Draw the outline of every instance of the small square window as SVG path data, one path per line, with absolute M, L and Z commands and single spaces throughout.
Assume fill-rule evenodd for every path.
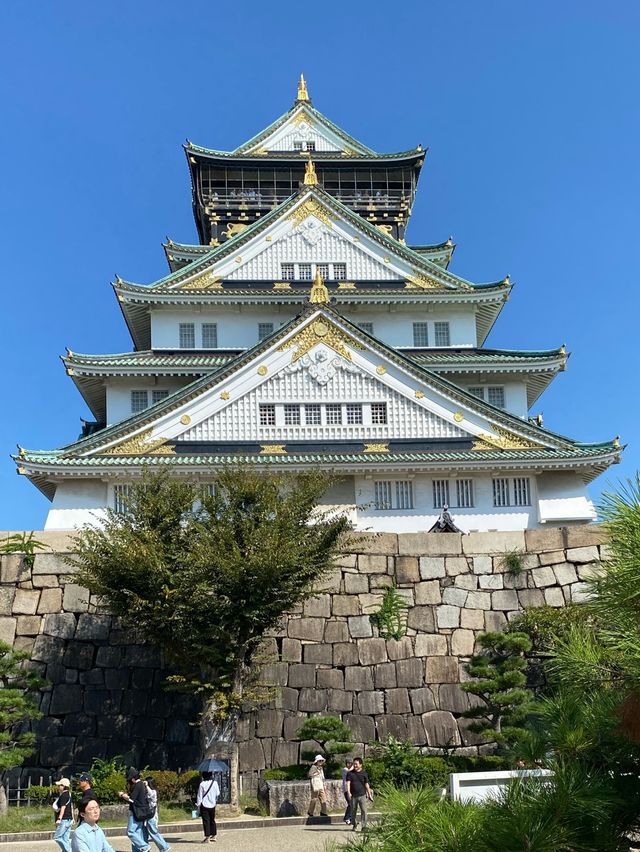
M 274 323 L 270 322 L 263 322 L 258 324 L 258 340 L 261 341 L 273 333 L 274 329 Z
M 284 421 L 285 425 L 300 425 L 301 421 L 300 412 L 300 406 L 297 404 L 284 404 Z
M 334 280 L 342 280 L 346 279 L 347 275 L 347 270 L 346 263 L 334 263 L 333 266 L 333 276 L 332 276 Z
M 488 395 L 487 399 L 490 404 L 498 408 L 503 409 L 505 408 L 505 394 L 504 387 L 497 386 L 495 387 L 488 387 L 487 391 Z
M 305 414 L 305 423 L 308 425 L 321 425 L 321 408 L 320 404 L 306 404 L 304 408 Z
M 195 348 L 195 323 L 179 323 L 179 348 L 186 349 Z
M 203 348 L 217 348 L 218 344 L 217 339 L 217 323 L 202 323 L 202 344 Z
M 385 402 L 371 403 L 371 423 L 377 425 L 387 425 L 387 405 Z
M 312 269 L 311 264 L 298 264 L 298 280 L 312 280 Z
M 362 424 L 363 420 L 362 411 L 362 405 L 358 403 L 351 403 L 346 405 L 346 422 L 350 425 Z
M 293 280 L 295 277 L 295 268 L 293 263 L 281 263 L 281 276 L 283 280 Z
M 142 412 L 149 406 L 148 395 L 148 390 L 133 390 L 131 393 L 131 413 L 134 414 Z
M 316 145 L 315 141 L 307 140 L 305 144 L 306 144 L 306 150 L 312 152 L 316 150 Z
M 327 404 L 326 409 L 326 421 L 327 425 L 342 425 L 342 408 L 341 404 Z
M 360 329 L 369 335 L 373 335 L 374 326 L 372 322 L 359 322 L 357 324 Z
M 450 344 L 450 325 L 448 321 L 446 322 L 435 322 L 434 327 L 435 347 L 448 347 Z
M 298 140 L 297 140 L 293 142 L 293 149 L 297 151 L 299 151 L 303 150 L 303 142 Z
M 449 481 L 444 479 L 433 481 L 433 507 L 437 509 L 442 509 L 445 505 L 449 506 Z
M 259 420 L 261 426 L 276 426 L 276 419 L 275 404 L 259 404 Z
M 161 390 L 157 389 L 152 391 L 152 404 L 154 405 L 162 400 L 166 399 L 169 395 L 169 390 Z
M 428 346 L 428 322 L 413 322 L 413 345 L 417 347 L 424 347 Z

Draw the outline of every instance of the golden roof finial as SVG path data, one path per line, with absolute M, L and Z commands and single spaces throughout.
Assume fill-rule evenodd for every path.
M 318 185 L 318 181 L 316 173 L 314 164 L 311 158 L 311 154 L 309 152 L 309 158 L 305 168 L 304 185 L 309 186 L 314 186 Z
M 318 269 L 317 268 L 309 299 L 310 303 L 317 304 L 328 304 L 330 300 L 329 292 Z
M 307 85 L 303 74 L 301 73 L 298 84 L 297 97 L 297 101 L 308 102 L 310 99 L 308 94 Z
M 510 286 L 510 276 L 511 275 L 507 274 L 501 283 L 505 286 Z
M 612 443 L 613 447 L 617 449 L 621 447 L 620 440 L 619 436 L 615 436 Z

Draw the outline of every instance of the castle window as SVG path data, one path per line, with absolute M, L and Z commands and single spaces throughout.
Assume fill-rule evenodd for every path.
M 321 263 L 316 265 L 316 269 L 319 273 L 323 280 L 327 280 L 329 277 L 329 264 L 325 263 Z
M 445 505 L 449 506 L 449 481 L 445 479 L 433 481 L 433 507 L 437 509 L 442 509 Z
M 470 479 L 458 479 L 456 482 L 456 506 L 460 508 L 468 508 L 473 507 L 474 503 L 473 496 L 473 481 Z
M 159 402 L 165 399 L 169 396 L 169 390 L 162 390 L 156 389 L 152 391 L 152 406 Z
M 374 327 L 372 322 L 359 322 L 357 324 L 360 329 L 370 335 L 374 335 L 373 334 Z
M 488 402 L 492 405 L 503 410 L 505 407 L 505 394 L 504 387 L 496 386 L 487 388 L 488 398 Z
M 428 322 L 413 322 L 413 345 L 417 347 L 424 347 L 428 346 Z
M 531 505 L 530 486 L 530 482 L 529 478 L 523 477 L 517 477 L 513 479 L 513 502 L 515 506 L 527 506 Z
M 293 280 L 295 277 L 295 268 L 293 263 L 281 263 L 281 277 L 285 280 Z
M 362 424 L 363 420 L 362 409 L 362 405 L 359 403 L 351 403 L 346 405 L 346 421 L 348 425 Z
M 347 276 L 347 272 L 346 263 L 333 263 L 333 280 L 344 280 Z
M 276 419 L 275 404 L 259 404 L 259 421 L 261 426 L 276 426 Z
M 126 514 L 128 510 L 128 502 L 132 494 L 133 488 L 131 485 L 121 484 L 117 484 L 113 486 L 114 502 L 114 511 L 119 514 Z
M 217 348 L 218 344 L 217 339 L 217 323 L 202 323 L 202 344 L 203 348 Z
M 142 412 L 149 406 L 148 397 L 148 390 L 131 390 L 131 413 L 136 414 Z
M 376 510 L 387 510 L 392 508 L 391 497 L 392 491 L 391 482 L 387 481 L 379 481 L 374 483 L 374 501 Z
M 450 346 L 450 325 L 448 321 L 446 322 L 435 322 L 434 325 L 435 347 L 446 347 Z
M 300 425 L 301 421 L 300 410 L 300 405 L 296 404 L 284 404 L 284 421 L 285 425 Z
M 298 264 L 298 280 L 312 280 L 312 269 L 311 264 Z
M 184 349 L 195 348 L 195 323 L 179 323 L 179 348 Z
M 496 507 L 505 507 L 510 505 L 510 499 L 509 478 L 493 478 L 493 505 Z
M 258 323 L 258 340 L 261 341 L 273 333 L 274 329 L 274 324 L 271 322 L 265 322 L 261 323 Z
M 387 405 L 385 402 L 371 403 L 371 423 L 375 425 L 387 425 Z
M 321 408 L 320 404 L 306 404 L 304 408 L 305 414 L 305 421 L 306 425 L 321 425 Z
M 293 149 L 297 151 L 316 151 L 316 145 L 315 141 L 309 140 L 303 141 L 297 140 L 293 142 Z
M 485 391 L 484 387 L 479 386 L 477 387 L 469 387 L 468 392 L 477 398 L 484 401 L 485 395 Z
M 413 484 L 409 479 L 405 481 L 380 481 L 374 482 L 374 506 L 377 511 L 381 511 L 393 509 L 414 509 Z
M 342 425 L 342 408 L 341 404 L 327 404 L 326 409 L 326 421 L 327 425 Z
M 395 496 L 396 498 L 394 508 L 401 509 L 414 509 L 413 490 L 413 483 L 408 480 L 406 481 L 395 481 Z

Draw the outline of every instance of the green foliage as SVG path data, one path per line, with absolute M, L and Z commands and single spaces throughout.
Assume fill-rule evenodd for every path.
M 393 585 L 385 590 L 380 610 L 370 616 L 370 621 L 378 628 L 381 638 L 400 640 L 406 635 L 407 625 L 407 613 L 408 605 L 405 599 Z
M 23 561 L 29 568 L 33 568 L 36 554 L 36 550 L 46 549 L 46 545 L 35 538 L 35 533 L 32 531 L 28 534 L 24 532 L 11 534 L 7 538 L 0 546 L 0 553 L 5 554 L 20 553 L 24 554 Z
M 201 779 L 201 775 L 198 771 L 192 770 L 191 771 L 187 771 L 179 775 L 178 780 L 179 789 L 178 794 L 179 800 L 192 800 L 196 797 L 199 784 Z
M 28 723 L 42 717 L 35 699 L 35 694 L 47 685 L 35 671 L 24 667 L 31 655 L 26 651 L 13 651 L 8 644 L 0 641 L 0 771 L 20 766 L 34 752 L 35 734 L 28 730 Z
M 104 804 L 112 804 L 121 802 L 118 796 L 118 792 L 126 790 L 126 773 L 122 772 L 114 772 L 99 779 L 93 779 L 92 786 L 100 802 Z
M 470 726 L 471 730 L 479 733 L 505 749 L 522 738 L 525 720 L 532 707 L 533 699 L 532 693 L 525 688 L 526 680 L 525 671 L 527 664 L 524 654 L 531 649 L 531 642 L 525 633 L 507 633 L 490 632 L 479 635 L 477 642 L 484 650 L 484 654 L 473 656 L 465 671 L 476 680 L 461 684 L 462 690 L 479 697 L 484 703 L 468 710 L 462 715 L 479 721 Z
M 447 785 L 450 770 L 445 760 L 440 757 L 423 756 L 409 741 L 402 741 L 390 736 L 385 743 L 378 744 L 373 750 L 373 759 L 367 759 L 366 766 L 372 785 L 377 788 L 382 782 L 401 788 L 420 786 L 441 788 Z
M 292 476 L 229 468 L 215 476 L 212 496 L 185 482 L 171 479 L 166 475 L 147 475 L 131 494 L 126 515 L 108 511 L 102 527 L 85 527 L 76 538 L 74 564 L 78 570 L 77 581 L 105 599 L 113 613 L 141 631 L 150 642 L 160 647 L 182 673 L 171 680 L 176 688 L 203 696 L 215 706 L 218 721 L 238 711 L 245 682 L 255 671 L 254 656 L 264 632 L 276 627 L 282 615 L 310 594 L 315 584 L 331 569 L 341 535 L 349 526 L 347 519 L 318 508 L 319 500 L 334 480 L 319 471 Z
M 100 783 L 104 780 L 115 774 L 120 774 L 126 778 L 127 768 L 122 755 L 116 755 L 107 760 L 99 758 L 95 758 L 92 763 L 89 771 L 91 775 L 94 785 Z
M 269 815 L 269 809 L 265 802 L 261 801 L 258 797 L 250 794 L 242 794 L 239 801 L 240 811 L 243 813 L 255 816 L 268 817 Z
M 595 624 L 594 618 L 587 607 L 582 604 L 569 604 L 564 607 L 552 607 L 548 606 L 532 607 L 517 615 L 508 625 L 507 632 L 518 632 L 527 634 L 532 644 L 530 654 L 539 655 L 553 654 L 558 640 L 566 639 L 573 627 L 591 626 Z
M 328 761 L 332 760 L 335 755 L 341 755 L 349 753 L 353 747 L 353 740 L 350 729 L 337 717 L 331 716 L 319 716 L 307 718 L 296 732 L 296 738 L 303 740 L 316 740 L 320 745 L 320 749 Z
M 57 793 L 57 788 L 54 786 L 32 785 L 25 790 L 25 798 L 30 801 L 32 805 L 43 805 L 51 803 Z
M 306 780 L 308 776 L 308 766 L 299 763 L 277 768 L 272 768 L 264 771 L 261 776 L 263 780 L 284 781 Z
M 512 550 L 504 553 L 502 557 L 502 565 L 505 569 L 507 574 L 514 577 L 520 575 L 525 570 L 523 558 L 524 553 L 518 550 Z

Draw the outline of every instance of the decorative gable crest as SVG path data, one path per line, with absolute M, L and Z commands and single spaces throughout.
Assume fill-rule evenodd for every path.
M 293 364 L 309 352 L 312 348 L 321 343 L 337 352 L 340 356 L 348 361 L 353 361 L 347 345 L 357 349 L 364 350 L 364 346 L 337 327 L 321 320 L 315 320 L 279 347 L 277 351 L 283 351 L 296 347 L 292 357 Z
M 330 352 L 328 348 L 322 346 L 312 353 L 308 353 L 300 357 L 285 368 L 285 373 L 291 373 L 301 371 L 305 371 L 311 379 L 321 386 L 326 385 L 335 378 L 339 371 L 355 374 L 362 374 L 362 371 L 351 362 L 343 357 L 337 357 Z

